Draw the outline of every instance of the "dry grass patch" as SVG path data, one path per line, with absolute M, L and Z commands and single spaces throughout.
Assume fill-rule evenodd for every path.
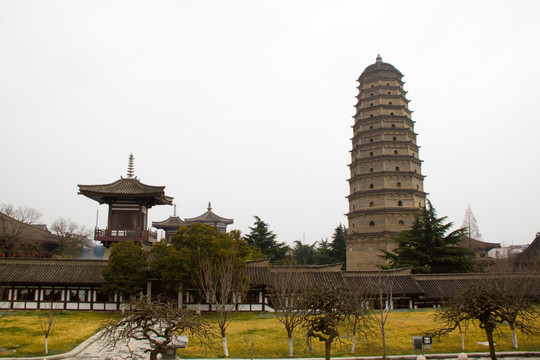
M 237 313 L 227 332 L 230 357 L 235 358 L 286 358 L 288 354 L 287 334 L 282 325 L 272 313 Z M 18 346 L 16 356 L 42 356 L 44 351 L 44 338 L 39 325 L 38 312 L 25 312 L 19 311 L 0 319 L 0 348 L 8 348 Z M 61 311 L 55 328 L 49 340 L 49 347 L 52 354 L 67 352 L 99 330 L 103 324 L 112 314 L 99 312 L 71 312 Z M 432 320 L 433 310 L 429 309 L 410 311 L 395 311 L 390 314 L 386 329 L 388 336 L 387 355 L 414 354 L 412 347 L 412 336 L 422 336 L 435 325 Z M 223 357 L 220 337 L 216 337 L 215 346 L 209 349 L 203 349 L 191 338 L 187 349 L 179 350 L 179 357 L 184 358 L 208 357 L 213 358 Z M 381 347 L 380 333 L 374 328 L 372 333 L 365 339 L 357 339 L 356 356 L 378 355 L 382 354 Z M 461 340 L 458 331 L 440 340 L 435 339 L 431 353 L 461 353 Z M 294 351 L 296 357 L 324 357 L 324 345 L 317 341 L 313 342 L 313 352 L 307 352 L 302 337 L 302 329 L 297 330 L 294 340 Z M 483 330 L 472 326 L 466 334 L 466 352 L 488 351 L 487 347 L 476 343 L 486 340 Z M 518 333 L 520 351 L 540 351 L 540 333 L 528 338 Z M 340 342 L 333 343 L 332 357 L 350 356 L 350 339 L 345 333 Z M 496 351 L 511 351 L 511 335 L 508 327 L 503 325 L 501 335 L 496 338 Z M 204 314 L 205 318 L 215 322 L 215 314 Z
M 249 313 L 237 314 L 227 333 L 230 357 L 251 357 L 280 358 L 286 358 L 288 354 L 287 334 L 282 325 L 272 314 L 264 313 L 257 314 Z M 411 337 L 424 335 L 435 326 L 432 317 L 434 311 L 430 309 L 420 309 L 412 311 L 393 311 L 390 315 L 386 326 L 387 336 L 387 355 L 393 355 L 414 354 Z M 381 355 L 382 343 L 380 333 L 374 327 L 371 334 L 366 338 L 357 340 L 356 356 Z M 435 338 L 432 350 L 426 353 L 461 353 L 461 339 L 458 331 L 439 340 Z M 206 357 L 215 358 L 222 357 L 222 351 L 220 339 L 216 339 L 216 346 L 210 349 L 201 349 L 195 341 L 190 341 L 188 348 L 179 351 L 179 357 Z M 302 328 L 295 332 L 294 345 L 295 357 L 324 357 L 324 345 L 317 341 L 313 341 L 313 352 L 308 352 L 302 338 Z M 466 341 L 465 348 L 467 352 L 487 352 L 488 348 L 477 343 L 486 340 L 484 331 L 476 327 L 470 327 L 466 335 Z M 519 350 L 526 351 L 540 351 L 540 333 L 530 337 L 519 334 Z M 511 334 L 508 326 L 503 326 L 497 340 L 497 351 L 512 351 Z M 351 346 L 350 338 L 345 333 L 340 342 L 334 342 L 332 356 L 351 356 L 350 350 Z M 206 314 L 207 319 L 214 322 L 214 315 Z

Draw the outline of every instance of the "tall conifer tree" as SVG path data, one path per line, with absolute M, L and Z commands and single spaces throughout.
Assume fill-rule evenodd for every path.
M 457 273 L 474 271 L 474 254 L 469 249 L 459 246 L 465 232 L 463 228 L 449 232 L 452 226 L 451 222 L 445 223 L 446 217 L 437 218 L 435 210 L 428 200 L 428 204 L 417 217 L 410 230 L 403 231 L 395 237 L 398 247 L 391 252 L 383 250 L 382 258 L 388 261 L 389 265 L 384 268 L 393 268 L 412 267 L 412 273 Z

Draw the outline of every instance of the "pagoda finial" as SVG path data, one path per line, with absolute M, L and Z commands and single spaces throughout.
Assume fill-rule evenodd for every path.
M 382 62 L 382 58 L 380 54 L 378 54 L 376 58 L 376 62 Z
M 132 153 L 131 153 L 129 157 L 128 169 L 127 174 L 128 178 L 133 178 L 134 176 L 134 157 Z
M 207 210 L 210 211 L 212 210 L 211 203 L 210 201 L 208 204 L 208 206 Z
M 177 215 L 177 206 L 178 205 L 174 204 L 174 209 L 173 216 L 176 217 Z

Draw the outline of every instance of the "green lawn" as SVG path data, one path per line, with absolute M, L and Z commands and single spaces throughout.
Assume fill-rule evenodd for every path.
M 241 313 L 236 315 L 228 331 L 230 357 L 249 357 L 251 352 L 256 357 L 287 357 L 288 349 L 286 333 L 283 327 L 271 313 Z M 37 312 L 25 312 L 19 311 L 0 319 L 0 348 L 16 348 L 16 353 L 2 356 L 43 356 L 43 337 L 40 327 Z M 111 314 L 95 312 L 61 312 L 56 327 L 49 340 L 50 353 L 56 354 L 68 351 L 97 331 Z M 395 311 L 390 314 L 387 326 L 388 341 L 387 354 L 414 354 L 412 347 L 412 336 L 420 336 L 434 326 L 431 317 L 433 310 Z M 215 347 L 204 350 L 199 348 L 195 341 L 191 340 L 187 349 L 179 350 L 179 357 L 222 357 L 221 339 L 216 339 Z M 374 328 L 373 333 L 358 343 L 355 355 L 381 355 L 380 333 Z M 456 353 L 461 351 L 461 342 L 458 332 L 439 340 L 435 339 L 431 353 Z M 324 357 L 323 345 L 315 341 L 312 353 L 306 351 L 301 339 L 301 330 L 300 328 L 294 341 L 295 355 L 299 357 Z M 488 351 L 487 347 L 476 344 L 480 341 L 485 341 L 485 337 L 481 329 L 471 327 L 466 334 L 466 351 Z M 528 338 L 518 333 L 519 350 L 540 351 L 540 334 Z M 509 328 L 504 326 L 497 340 L 497 351 L 512 351 Z M 350 356 L 350 338 L 345 333 L 340 343 L 334 344 L 332 356 Z M 215 320 L 215 315 L 204 315 L 211 321 Z

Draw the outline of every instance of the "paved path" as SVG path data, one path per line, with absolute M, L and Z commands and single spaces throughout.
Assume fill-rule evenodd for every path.
M 83 360 L 99 360 L 139 359 L 149 359 L 149 354 L 145 353 L 144 349 L 148 347 L 148 342 L 138 341 L 133 340 L 128 343 L 123 343 L 119 344 L 113 349 L 106 347 L 106 339 L 102 339 L 98 338 L 93 341 L 79 353 L 73 356 L 64 359 Z

